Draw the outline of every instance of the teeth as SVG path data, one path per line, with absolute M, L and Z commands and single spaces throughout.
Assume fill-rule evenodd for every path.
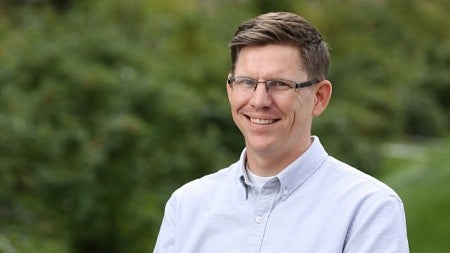
M 275 122 L 275 120 L 269 119 L 264 119 L 250 118 L 250 119 L 252 123 L 261 124 L 270 124 L 274 122 Z

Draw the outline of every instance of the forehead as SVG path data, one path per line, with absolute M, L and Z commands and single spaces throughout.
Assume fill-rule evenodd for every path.
M 296 47 L 288 45 L 265 45 L 263 46 L 248 46 L 241 49 L 236 63 L 235 74 L 238 75 L 245 75 L 259 78 L 268 77 L 296 77 L 304 72 L 302 67 L 302 63 L 300 54 L 300 50 Z

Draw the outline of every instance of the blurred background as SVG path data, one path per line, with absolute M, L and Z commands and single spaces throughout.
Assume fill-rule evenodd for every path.
M 444 0 L 321 0 L 166 0 L 162 1 L 142 0 L 0 0 L 0 253 L 89 253 L 152 252 L 167 199 L 174 190 L 188 181 L 227 166 L 237 160 L 244 144 L 240 133 L 231 120 L 224 83 L 230 67 L 228 44 L 237 26 L 245 20 L 267 11 L 291 11 L 306 17 L 320 30 L 331 47 L 332 61 L 329 78 L 334 85 L 333 97 L 328 109 L 314 124 L 314 134 L 319 136 L 330 154 L 384 181 L 398 192 L 405 204 L 411 252 L 448 252 L 450 248 L 450 136 L 449 132 L 450 96 L 450 1 Z

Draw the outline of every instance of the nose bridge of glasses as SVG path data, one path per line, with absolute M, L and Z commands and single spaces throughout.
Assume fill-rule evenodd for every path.
M 270 89 L 270 86 L 268 85 L 268 81 L 257 81 L 253 90 L 250 95 L 251 97 L 252 103 L 260 105 L 267 105 L 272 98 L 274 89 Z M 259 88 L 258 89 L 259 84 L 263 84 L 264 86 Z
M 272 100 L 272 95 L 270 91 L 270 87 L 268 87 L 267 82 L 268 81 L 256 81 L 255 84 L 253 91 L 248 94 L 249 96 L 250 102 L 252 106 L 259 107 L 266 107 L 270 105 Z M 258 88 L 258 84 L 263 84 L 264 86 Z
M 257 81 L 256 79 L 255 84 L 254 90 L 255 92 L 258 87 L 258 84 L 264 84 L 264 89 L 265 87 L 266 92 L 269 92 L 270 88 L 269 83 L 271 81 Z

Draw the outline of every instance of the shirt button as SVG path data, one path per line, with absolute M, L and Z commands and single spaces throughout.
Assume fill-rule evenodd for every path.
M 289 192 L 286 188 L 283 192 L 284 195 L 288 195 Z
M 256 216 L 255 221 L 257 223 L 261 223 L 263 220 L 264 219 L 260 216 Z

